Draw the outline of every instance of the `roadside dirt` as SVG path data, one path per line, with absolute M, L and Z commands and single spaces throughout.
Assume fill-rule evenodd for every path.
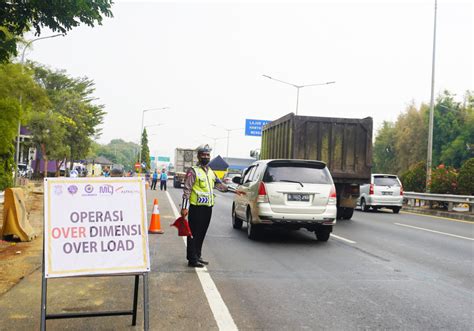
M 5 240 L 0 239 L 0 296 L 7 292 L 10 288 L 17 284 L 21 279 L 30 274 L 41 266 L 43 219 L 43 194 L 39 194 L 40 184 L 30 184 L 24 188 L 26 197 L 27 197 L 26 207 L 29 214 L 29 221 L 35 232 L 36 238 L 29 242 L 20 242 L 9 238 Z M 3 204 L 0 204 L 1 211 L 0 214 L 0 227 L 3 226 Z

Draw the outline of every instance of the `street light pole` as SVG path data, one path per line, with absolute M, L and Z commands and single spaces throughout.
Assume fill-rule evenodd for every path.
M 144 127 L 144 116 L 145 112 L 152 111 L 162 110 L 169 109 L 169 107 L 163 107 L 159 108 L 154 108 L 142 110 L 142 118 L 140 135 L 139 143 L 140 141 L 139 160 L 140 165 L 142 162 L 142 138 Z
M 233 129 L 225 128 L 218 126 L 214 124 L 211 124 L 211 126 L 212 126 L 223 129 L 227 131 L 227 141 L 226 158 L 230 157 L 229 156 L 229 148 L 230 132 L 233 131 L 240 130 L 243 128 L 237 128 Z
M 213 146 L 213 150 L 215 153 L 216 145 L 216 141 L 220 139 L 226 139 L 226 137 L 212 137 L 205 135 L 203 135 L 203 136 L 213 140 L 214 142 Z
M 436 39 L 436 34 L 437 12 L 437 0 L 435 0 L 434 11 L 434 24 L 433 43 L 432 66 L 431 88 L 430 107 L 429 119 L 428 138 L 427 164 L 426 185 L 426 191 L 430 193 L 430 186 L 432 170 L 432 153 L 433 137 L 434 115 L 434 96 L 435 74 L 435 61 Z
M 26 43 L 24 48 L 22 52 L 21 60 L 20 61 L 21 67 L 21 71 L 23 74 L 23 69 L 26 49 L 34 42 L 39 40 L 53 38 L 60 36 L 64 36 L 64 34 L 56 34 L 54 35 L 36 38 L 31 40 Z M 18 166 L 19 161 L 20 147 L 21 122 L 21 116 L 19 116 L 18 123 L 17 137 L 16 148 L 15 162 Z M 20 108 L 22 105 L 22 95 L 21 93 L 19 98 Z M 15 171 L 15 182 L 18 175 L 18 171 L 19 170 Z
M 302 85 L 298 85 L 280 80 L 269 76 L 267 75 L 262 75 L 263 77 L 280 82 L 284 84 L 292 86 L 296 88 L 297 89 L 296 108 L 296 115 L 298 115 L 299 99 L 299 93 L 300 89 L 305 87 L 316 86 L 334 84 L 335 82 L 336 81 L 332 81 L 323 83 L 310 84 Z

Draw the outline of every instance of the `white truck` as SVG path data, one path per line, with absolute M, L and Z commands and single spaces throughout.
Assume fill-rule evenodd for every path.
M 175 161 L 174 165 L 175 169 L 175 174 L 173 180 L 173 187 L 178 188 L 182 187 L 184 184 L 186 174 L 189 168 L 193 166 L 198 163 L 197 154 L 197 149 L 175 148 Z

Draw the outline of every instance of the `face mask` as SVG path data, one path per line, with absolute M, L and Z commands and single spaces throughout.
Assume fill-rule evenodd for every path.
M 201 158 L 200 161 L 201 164 L 205 166 L 206 165 L 210 162 L 210 159 L 208 158 Z

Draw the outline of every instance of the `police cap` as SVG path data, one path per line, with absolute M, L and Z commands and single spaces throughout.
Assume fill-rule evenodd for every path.
M 211 152 L 211 148 L 206 144 L 207 145 L 202 145 L 197 148 L 197 150 L 198 154 L 205 153 L 209 153 Z

